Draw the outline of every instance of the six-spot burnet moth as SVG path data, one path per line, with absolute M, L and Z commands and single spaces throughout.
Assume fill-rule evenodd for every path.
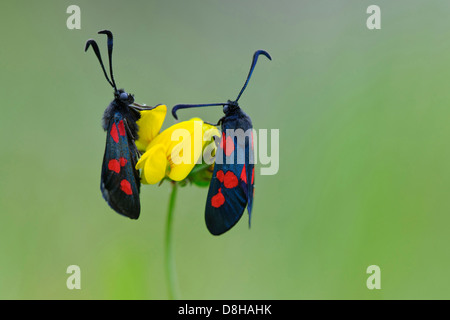
M 85 50 L 86 52 L 91 45 L 97 57 L 107 80 L 114 90 L 114 99 L 105 110 L 102 122 L 103 129 L 107 132 L 106 146 L 102 165 L 101 178 L 101 191 L 104 198 L 111 208 L 117 212 L 132 219 L 138 219 L 140 212 L 140 201 L 139 197 L 140 187 L 140 176 L 139 171 L 135 169 L 135 166 L 140 154 L 135 145 L 135 141 L 138 137 L 138 126 L 135 122 L 140 119 L 140 110 L 152 110 L 154 108 L 138 104 L 134 102 L 134 96 L 126 92 L 122 89 L 117 89 L 113 74 L 112 65 L 113 35 L 109 30 L 102 30 L 97 33 L 107 35 L 107 44 L 109 60 L 110 78 L 108 76 L 103 63 L 97 43 L 91 39 L 86 42 Z
M 259 56 L 264 55 L 271 61 L 270 55 L 265 51 L 259 50 L 254 53 L 250 70 L 245 83 L 236 100 L 225 103 L 199 104 L 194 105 L 180 104 L 172 107 L 172 115 L 177 119 L 176 110 L 196 107 L 223 106 L 224 117 L 220 119 L 217 125 L 221 124 L 222 135 L 220 141 L 213 173 L 208 193 L 205 211 L 205 219 L 208 230 L 214 235 L 219 235 L 229 230 L 238 222 L 247 206 L 250 224 L 254 192 L 254 171 L 252 123 L 250 117 L 238 106 L 238 101 L 247 86 Z M 244 133 L 244 139 L 238 138 L 237 132 Z M 249 140 L 245 138 L 248 132 L 250 132 Z M 236 133 L 229 136 L 229 132 Z

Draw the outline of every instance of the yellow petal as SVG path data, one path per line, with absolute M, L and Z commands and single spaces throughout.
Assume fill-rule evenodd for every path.
M 136 167 L 136 170 L 142 169 L 144 166 L 146 160 L 147 160 L 151 153 L 149 152 L 145 152 L 140 158 L 136 164 L 135 169 Z
M 204 149 L 207 144 L 211 143 L 212 137 L 215 135 L 220 136 L 220 133 L 216 127 L 205 123 L 200 118 L 194 118 L 183 123 L 183 128 L 189 132 L 190 137 L 183 137 L 182 142 L 177 141 L 175 146 L 170 150 L 171 154 L 170 161 L 170 170 L 168 174 L 169 178 L 175 181 L 180 181 L 185 179 L 193 169 L 197 163 L 201 163 Z M 178 155 L 184 159 L 184 161 L 175 161 L 174 157 L 179 156 Z M 187 151 L 189 154 L 182 154 Z M 196 147 L 195 143 L 199 144 Z
M 194 168 L 195 164 L 179 164 L 170 168 L 168 175 L 169 178 L 174 181 L 181 181 L 185 179 L 189 174 L 192 170 Z
M 180 143 L 181 138 L 178 140 L 178 136 L 184 135 L 184 133 L 189 134 L 193 140 L 194 128 L 194 121 L 190 120 L 188 121 L 184 121 L 171 126 L 162 132 L 153 139 L 148 147 L 149 148 L 157 144 L 162 144 L 166 146 L 168 151 L 168 155 L 170 155 L 171 151 L 174 147 Z M 201 121 L 202 124 L 204 122 L 197 118 L 194 120 Z
M 158 134 L 161 128 L 165 118 L 167 111 L 166 105 L 160 105 L 151 110 L 140 111 L 141 117 L 137 122 L 139 129 L 138 133 L 139 139 L 135 141 L 136 146 L 138 150 L 145 151 L 149 144 Z
M 152 184 L 157 183 L 163 178 L 166 173 L 171 180 L 176 181 L 184 180 L 189 174 L 202 156 L 205 146 L 211 143 L 214 135 L 220 137 L 220 131 L 214 126 L 206 124 L 199 118 L 193 118 L 193 119 L 175 124 L 162 132 L 152 139 L 147 146 L 147 150 L 137 164 L 137 168 L 143 168 L 142 182 Z
M 185 129 L 183 134 L 177 142 L 167 151 L 167 155 L 169 160 L 169 165 L 170 165 L 168 174 L 169 178 L 175 181 L 180 181 L 186 178 L 193 168 L 197 160 L 201 155 L 201 146 L 199 151 L 194 150 L 194 135 L 189 129 Z
M 203 148 L 214 140 L 214 136 L 217 136 L 219 139 L 221 136 L 221 132 L 216 128 L 218 127 L 209 124 L 203 123 L 203 128 L 202 126 L 203 134 Z
M 142 169 L 141 174 L 141 182 L 144 184 L 156 184 L 160 182 L 166 175 L 167 163 L 165 149 L 163 145 L 156 145 L 147 150 L 141 158 L 136 165 L 136 169 Z

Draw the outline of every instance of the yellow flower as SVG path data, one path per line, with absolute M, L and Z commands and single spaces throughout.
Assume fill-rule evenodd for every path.
M 150 142 L 159 134 L 161 128 L 165 118 L 167 111 L 166 105 L 160 105 L 155 108 L 151 110 L 141 111 L 141 118 L 137 122 L 139 129 L 138 136 L 139 134 L 139 139 L 135 141 L 136 147 L 141 151 L 145 151 Z
M 200 118 L 194 118 L 188 121 L 178 123 L 159 133 L 163 121 L 167 110 L 166 106 L 159 106 L 152 110 L 141 112 L 141 118 L 137 123 L 139 126 L 139 138 L 136 142 L 136 145 L 140 151 L 145 151 L 136 165 L 136 169 L 141 169 L 141 182 L 145 184 L 157 184 L 166 176 L 175 181 L 182 181 L 187 177 L 204 153 L 206 147 L 210 146 L 208 152 L 213 156 L 215 148 L 213 140 L 214 135 L 220 137 L 220 132 L 216 127 L 205 123 Z

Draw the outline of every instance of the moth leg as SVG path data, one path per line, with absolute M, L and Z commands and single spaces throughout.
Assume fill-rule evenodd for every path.
M 133 105 L 129 105 L 129 107 L 135 110 L 140 111 L 151 110 L 155 108 L 157 107 L 155 107 L 143 105 L 136 103 L 131 104 Z
M 140 158 L 141 154 L 137 148 L 134 141 L 137 139 L 132 133 L 130 128 L 128 124 L 126 119 L 123 119 L 125 128 L 129 136 L 132 140 L 133 151 L 132 149 L 131 152 L 133 152 L 135 156 L 136 160 Z M 136 164 L 136 163 L 132 156 L 133 164 L 134 167 Z
M 216 148 L 217 149 L 219 148 L 220 138 L 219 136 L 215 135 L 213 137 Z
M 132 140 L 136 140 L 138 138 L 136 137 L 135 137 L 131 131 L 131 130 L 126 119 L 123 119 L 124 125 L 125 123 L 125 128 L 127 132 L 132 139 Z
M 221 124 L 223 121 L 225 117 L 220 118 L 219 121 L 215 124 L 204 121 L 206 122 L 203 122 L 209 125 L 216 126 L 222 125 Z

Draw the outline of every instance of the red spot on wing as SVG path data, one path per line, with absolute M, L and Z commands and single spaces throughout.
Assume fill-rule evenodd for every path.
M 224 147 L 224 140 L 226 139 L 225 134 L 223 134 L 219 144 L 219 148 L 223 149 Z
M 120 164 L 118 160 L 114 159 L 113 159 L 108 162 L 108 169 L 117 173 L 121 172 L 120 171 Z
M 119 158 L 120 166 L 122 166 L 122 167 L 126 165 L 128 161 L 127 160 L 126 158 L 122 157 Z
M 224 146 L 224 151 L 226 155 L 226 156 L 230 156 L 233 152 L 235 147 L 234 145 L 233 138 L 229 136 L 227 137 L 226 138 L 226 142 Z
M 119 141 L 119 138 L 116 124 L 114 123 L 113 123 L 110 133 L 111 136 L 116 143 Z
M 218 208 L 222 206 L 225 202 L 225 199 L 222 193 L 221 192 L 221 188 L 219 188 L 218 193 L 219 194 L 214 195 L 211 199 L 211 205 L 216 208 Z
M 254 184 L 254 168 L 253 166 L 252 177 L 251 184 Z
M 231 171 L 229 171 L 225 174 L 224 179 L 224 187 L 228 189 L 236 187 L 238 184 L 238 179 L 236 175 Z
M 121 136 L 125 136 L 126 134 L 125 127 L 123 121 L 124 120 L 120 120 L 118 124 L 119 135 Z
M 233 138 L 229 136 L 227 138 L 224 133 L 223 135 L 219 145 L 219 148 L 223 149 L 226 155 L 226 156 L 230 156 L 233 152 L 235 147 L 234 144 Z
M 247 178 L 245 164 L 244 164 L 241 174 L 240 178 L 243 182 L 247 184 Z
M 216 176 L 217 179 L 221 182 L 225 181 L 224 180 L 224 172 L 222 170 L 218 170 L 220 171 L 217 171 Z
M 120 189 L 125 193 L 128 195 L 132 195 L 132 190 L 130 182 L 129 182 L 125 179 L 123 179 L 120 183 Z

